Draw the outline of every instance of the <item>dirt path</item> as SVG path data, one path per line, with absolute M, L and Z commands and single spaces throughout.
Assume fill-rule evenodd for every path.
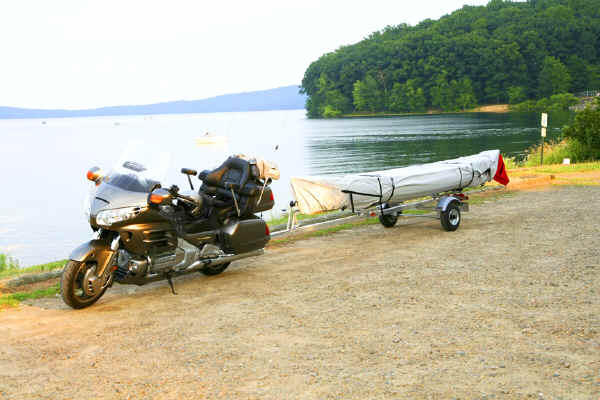
M 457 233 L 442 232 L 437 220 L 407 219 L 391 230 L 374 225 L 272 248 L 264 257 L 238 263 L 218 277 L 195 275 L 176 280 L 177 296 L 171 294 L 166 282 L 108 293 L 97 305 L 82 311 L 67 310 L 57 298 L 0 312 L 0 399 L 121 398 L 239 398 L 286 399 L 481 398 L 600 399 L 600 187 L 554 187 L 544 191 L 524 192 L 471 208 Z

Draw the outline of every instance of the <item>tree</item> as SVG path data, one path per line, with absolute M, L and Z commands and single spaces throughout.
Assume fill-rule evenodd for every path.
M 520 103 L 526 100 L 527 97 L 524 88 L 520 86 L 513 86 L 508 89 L 508 96 L 509 104 L 515 104 Z
M 340 110 L 336 109 L 330 105 L 326 105 L 323 112 L 322 116 L 325 118 L 335 118 L 341 115 L 342 114 Z
M 431 89 L 431 102 L 433 106 L 442 110 L 449 110 L 452 108 L 453 104 L 451 93 L 451 87 L 447 80 L 447 74 L 445 71 L 439 75 L 435 82 L 436 85 Z
M 353 103 L 356 111 L 366 111 L 368 107 L 367 102 L 365 95 L 366 90 L 365 84 L 359 80 L 354 83 L 353 88 Z
M 463 110 L 469 109 L 475 107 L 477 104 L 477 102 L 470 78 L 464 78 L 458 83 L 458 87 L 456 95 L 456 104 Z
M 542 97 L 548 97 L 554 94 L 556 94 L 568 92 L 571 82 L 571 77 L 566 67 L 557 59 L 548 55 L 544 60 L 539 77 L 539 92 Z
M 563 135 L 567 138 L 575 140 L 584 146 L 586 158 L 593 159 L 600 159 L 600 101 L 598 101 L 597 108 L 588 107 L 577 114 L 573 123 L 563 129 Z
M 389 107 L 390 111 L 397 112 L 408 112 L 410 108 L 409 104 L 409 100 L 406 94 L 406 84 L 402 84 L 396 81 L 393 85 L 389 98 Z
M 332 117 L 336 117 L 344 113 L 350 112 L 352 108 L 351 104 L 348 98 L 343 95 L 340 90 L 335 89 L 331 90 L 328 90 L 325 95 L 325 105 L 322 116 L 326 118 Z
M 424 112 L 425 110 L 426 99 L 422 88 L 418 88 L 415 80 L 408 80 L 403 84 L 396 82 L 393 86 L 389 98 L 389 109 L 394 112 Z
M 423 112 L 427 109 L 425 108 L 426 102 L 426 100 L 424 92 L 422 88 L 418 88 L 415 92 L 413 96 L 409 98 L 409 108 L 411 112 Z
M 369 111 L 373 112 L 382 110 L 385 100 L 383 93 L 379 88 L 376 80 L 369 73 L 364 77 L 364 81 L 356 81 L 354 85 L 353 94 L 353 102 L 357 111 Z

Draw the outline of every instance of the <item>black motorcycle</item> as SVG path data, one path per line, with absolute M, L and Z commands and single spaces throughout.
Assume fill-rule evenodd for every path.
M 180 171 L 187 176 L 191 190 L 181 191 L 174 185 L 164 189 L 159 182 L 148 177 L 146 166 L 127 160 L 104 176 L 97 167 L 88 171 L 87 178 L 96 184 L 89 204 L 89 222 L 95 233 L 93 239 L 75 249 L 70 256 L 61 277 L 61 295 L 66 304 L 76 309 L 88 307 L 96 302 L 113 283 L 143 285 L 150 282 L 167 279 L 174 294 L 173 277 L 197 271 L 207 275 L 217 275 L 224 271 L 232 261 L 263 254 L 265 246 L 270 239 L 269 226 L 255 214 L 272 209 L 274 200 L 270 187 L 271 180 L 253 159 L 230 157 L 218 168 L 198 174 L 193 170 L 184 168 Z M 203 182 L 199 190 L 195 191 L 191 177 L 197 175 Z

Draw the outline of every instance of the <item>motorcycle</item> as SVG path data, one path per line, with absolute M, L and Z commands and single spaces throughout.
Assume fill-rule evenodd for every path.
M 71 254 L 61 276 L 61 294 L 65 303 L 76 310 L 95 304 L 113 283 L 142 285 L 159 280 L 167 280 L 173 293 L 176 294 L 172 278 L 197 271 L 206 275 L 219 275 L 234 261 L 263 254 L 270 237 L 269 228 L 265 221 L 255 214 L 273 209 L 274 199 L 269 184 L 280 176 L 276 165 L 243 156 L 231 156 L 217 169 L 200 172 L 185 167 L 181 170 L 189 182 L 190 190 L 181 190 L 175 184 L 165 189 L 143 164 L 125 159 L 106 175 L 97 166 L 87 171 L 87 178 L 95 184 L 89 199 L 89 222 L 94 232 L 93 238 L 75 249 Z M 194 190 L 192 179 L 195 175 L 203 182 L 199 190 Z

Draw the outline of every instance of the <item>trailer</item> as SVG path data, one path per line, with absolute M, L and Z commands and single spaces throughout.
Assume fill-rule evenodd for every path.
M 444 230 L 455 231 L 460 225 L 462 212 L 469 211 L 468 196 L 463 192 L 468 188 L 482 187 L 488 182 L 495 180 L 503 185 L 508 184 L 509 180 L 502 157 L 499 150 L 490 150 L 473 155 L 450 160 L 374 172 L 331 176 L 291 177 L 291 185 L 296 201 L 291 204 L 304 214 L 314 214 L 334 210 L 351 210 L 351 214 L 374 217 L 378 216 L 383 227 L 393 227 L 401 216 L 405 216 L 405 211 L 413 209 L 432 211 L 424 217 L 438 218 Z M 287 230 L 293 229 L 295 213 L 290 212 Z

